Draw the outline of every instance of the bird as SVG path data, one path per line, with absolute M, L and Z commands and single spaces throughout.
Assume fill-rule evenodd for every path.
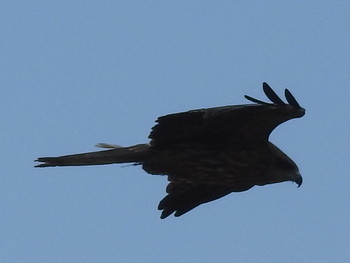
M 286 104 L 265 81 L 262 86 L 265 94 L 271 102 L 265 102 L 246 95 L 246 99 L 254 103 L 198 109 L 158 117 L 156 124 L 151 130 L 148 143 L 124 147 L 116 145 L 103 143 L 96 146 L 108 149 L 92 152 L 67 155 L 55 157 L 41 157 L 34 161 L 41 162 L 34 167 L 99 165 L 119 163 L 129 163 L 142 166 L 143 170 L 150 174 L 167 176 L 169 182 L 166 188 L 166 195 L 160 202 L 157 209 L 161 210 L 160 218 L 163 219 L 174 213 L 175 218 L 180 216 L 200 205 L 220 198 L 234 192 L 242 192 L 250 189 L 255 186 L 260 186 L 289 181 L 294 182 L 300 187 L 302 183 L 302 177 L 295 162 L 269 140 L 270 133 L 279 125 L 291 119 L 303 117 L 305 113 L 305 109 L 301 107 L 289 90 L 285 89 Z

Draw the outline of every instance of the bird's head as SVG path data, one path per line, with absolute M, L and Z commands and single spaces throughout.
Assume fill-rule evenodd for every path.
M 298 186 L 299 188 L 302 184 L 303 180 L 298 168 L 294 161 L 288 157 L 288 156 L 272 143 L 269 143 L 269 146 L 272 153 L 273 153 L 274 159 L 271 164 L 269 174 L 274 182 L 279 182 L 290 181 L 295 182 Z

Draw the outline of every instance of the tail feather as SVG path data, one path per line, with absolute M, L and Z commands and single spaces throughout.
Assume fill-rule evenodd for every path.
M 41 157 L 36 160 L 38 162 L 43 162 L 34 167 L 43 167 L 66 166 L 72 166 L 95 165 L 99 165 L 117 163 L 130 163 L 134 162 L 136 163 L 141 162 L 148 156 L 149 152 L 149 144 L 140 144 L 135 146 L 115 148 L 108 150 L 93 152 L 77 154 L 68 155 L 56 157 Z

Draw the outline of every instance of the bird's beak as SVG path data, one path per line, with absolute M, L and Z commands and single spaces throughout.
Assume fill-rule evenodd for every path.
M 301 175 L 300 175 L 293 181 L 298 185 L 298 189 L 302 184 L 303 180 Z

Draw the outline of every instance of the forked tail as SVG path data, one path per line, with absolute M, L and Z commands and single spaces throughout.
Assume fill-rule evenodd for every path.
M 43 167 L 66 166 L 72 166 L 95 165 L 99 165 L 117 163 L 137 163 L 141 162 L 148 156 L 149 152 L 149 144 L 141 144 L 128 147 L 114 147 L 113 149 L 101 151 L 85 153 L 68 155 L 56 157 L 41 157 L 36 160 L 38 162 L 43 162 L 34 167 Z

